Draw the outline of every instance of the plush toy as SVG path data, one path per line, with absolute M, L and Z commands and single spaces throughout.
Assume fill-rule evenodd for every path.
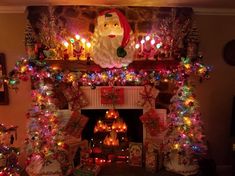
M 92 53 L 94 62 L 104 68 L 112 68 L 114 67 L 119 68 L 127 65 L 132 62 L 134 51 L 134 45 L 131 41 L 131 29 L 125 16 L 119 11 L 115 9 L 104 11 L 98 16 L 97 21 L 97 25 L 95 29 L 94 35 L 92 39 L 93 52 Z

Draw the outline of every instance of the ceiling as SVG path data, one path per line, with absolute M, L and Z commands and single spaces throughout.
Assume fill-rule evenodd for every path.
M 180 7 L 185 7 L 202 8 L 206 8 L 227 9 L 235 9 L 235 0 L 0 0 L 0 6 L 20 6 L 41 5 L 95 5 L 99 6 L 103 5 L 108 6 L 155 6 Z

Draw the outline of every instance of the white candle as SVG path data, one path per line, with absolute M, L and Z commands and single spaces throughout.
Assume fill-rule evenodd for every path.
M 69 57 L 73 57 L 73 44 L 71 42 L 68 47 L 68 53 Z
M 90 52 L 91 44 L 92 43 L 88 42 L 86 44 L 86 51 L 89 55 Z
M 143 38 L 141 41 L 141 52 L 143 52 L 143 49 L 145 41 Z

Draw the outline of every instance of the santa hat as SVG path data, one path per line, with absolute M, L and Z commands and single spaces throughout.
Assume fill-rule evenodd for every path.
M 117 53 L 118 57 L 125 57 L 127 53 L 126 52 L 124 48 L 125 48 L 128 43 L 130 39 L 130 36 L 131 28 L 126 18 L 119 10 L 115 9 L 109 9 L 111 10 L 107 10 L 100 13 L 99 16 L 108 15 L 106 14 L 112 13 L 116 13 L 119 19 L 121 26 L 122 27 L 124 32 L 123 35 L 122 43 L 121 44 L 119 48 L 118 46 Z

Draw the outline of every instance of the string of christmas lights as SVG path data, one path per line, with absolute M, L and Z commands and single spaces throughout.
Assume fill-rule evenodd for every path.
M 30 121 L 29 128 L 29 138 L 27 142 L 29 157 L 29 163 L 38 159 L 45 162 L 48 158 L 58 158 L 59 150 L 66 148 L 64 141 L 62 132 L 59 127 L 53 93 L 53 86 L 57 85 L 61 83 L 72 84 L 95 87 L 107 85 L 112 86 L 140 85 L 152 84 L 156 85 L 161 81 L 171 81 L 180 87 L 177 93 L 173 98 L 169 116 L 171 121 L 168 129 L 169 137 L 165 147 L 167 151 L 177 150 L 181 153 L 188 153 L 184 156 L 195 155 L 204 151 L 203 138 L 201 127 L 200 114 L 197 108 L 197 104 L 194 96 L 191 87 L 185 84 L 191 75 L 197 75 L 201 80 L 209 78 L 211 67 L 205 65 L 200 58 L 196 60 L 193 58 L 182 58 L 177 67 L 173 69 L 159 68 L 148 71 L 143 69 L 139 70 L 131 69 L 127 67 L 118 69 L 104 69 L 100 71 L 90 71 L 73 73 L 67 70 L 62 70 L 51 66 L 46 63 L 45 59 L 75 60 L 78 59 L 82 60 L 91 59 L 90 54 L 91 44 L 84 38 L 79 35 L 69 35 L 64 29 L 59 31 L 60 27 L 56 26 L 54 13 L 52 7 L 49 10 L 49 16 L 44 15 L 41 21 L 41 29 L 38 37 L 39 41 L 34 40 L 32 26 L 27 26 L 25 42 L 28 56 L 28 59 L 23 58 L 17 62 L 14 69 L 7 75 L 0 76 L 0 88 L 3 84 L 7 84 L 11 89 L 17 89 L 18 85 L 21 81 L 33 80 L 36 89 L 32 91 L 33 102 L 32 107 L 28 113 L 28 117 Z M 174 14 L 170 20 L 164 20 L 159 27 L 161 36 L 155 35 L 149 35 L 145 36 L 135 44 L 136 52 L 136 58 L 141 58 L 157 60 L 172 59 L 178 60 L 182 56 L 181 51 L 186 49 L 181 40 L 188 34 L 186 29 L 190 29 L 190 19 L 184 21 L 183 25 L 176 19 Z M 116 130 L 120 130 L 114 125 L 111 127 Z M 184 55 L 189 55 L 188 51 Z M 171 29 L 172 23 L 174 28 Z M 192 50 L 193 48 L 186 48 Z M 116 137 L 113 133 L 114 139 Z
M 22 169 L 19 165 L 18 161 L 19 149 L 12 146 L 12 143 L 13 145 L 15 139 L 17 139 L 17 134 L 16 129 L 17 131 L 17 126 L 12 126 L 8 128 L 6 127 L 2 124 L 0 124 L 0 176 L 19 176 Z M 12 132 L 15 133 L 13 136 Z
M 205 143 L 204 135 L 202 132 L 202 123 L 200 119 L 201 115 L 198 109 L 198 104 L 195 98 L 195 94 L 193 92 L 193 87 L 186 83 L 179 88 L 175 96 L 171 99 L 170 113 L 168 114 L 169 120 L 169 124 L 167 138 L 164 146 L 166 151 L 176 151 L 184 158 L 182 161 L 183 164 L 188 164 L 194 162 L 188 159 L 197 158 L 201 155 L 202 156 L 205 154 L 207 149 Z M 193 155 L 195 157 L 189 157 Z
M 0 80 L 0 85 L 6 83 L 12 88 L 16 89 L 21 80 L 25 81 L 31 78 L 35 81 L 40 78 L 51 79 L 55 83 L 61 83 L 59 82 L 70 83 L 75 82 L 79 85 L 88 86 L 100 86 L 109 85 L 111 86 L 116 85 L 120 86 L 131 85 L 137 85 L 156 84 L 160 81 L 172 81 L 176 82 L 181 83 L 188 79 L 189 75 L 196 75 L 202 80 L 209 78 L 209 74 L 212 68 L 209 66 L 204 65 L 201 61 L 195 62 L 191 62 L 189 58 L 182 58 L 178 66 L 174 69 L 167 69 L 163 68 L 150 71 L 129 69 L 128 68 L 112 69 L 105 69 L 101 71 L 79 72 L 71 72 L 63 70 L 58 69 L 48 65 L 45 61 L 41 61 L 32 59 L 23 59 L 17 62 L 15 68 L 10 72 L 9 76 L 3 76 Z
M 28 138 L 26 141 L 26 151 L 28 155 L 28 165 L 32 161 L 36 161 L 37 159 L 42 160 L 48 160 L 58 158 L 61 151 L 65 149 L 64 138 L 63 132 L 59 126 L 59 120 L 57 116 L 57 108 L 55 102 L 53 91 L 53 87 L 50 83 L 46 83 L 43 78 L 41 78 L 37 83 L 36 89 L 32 91 L 32 106 L 27 115 L 28 120 L 29 118 L 28 129 Z

